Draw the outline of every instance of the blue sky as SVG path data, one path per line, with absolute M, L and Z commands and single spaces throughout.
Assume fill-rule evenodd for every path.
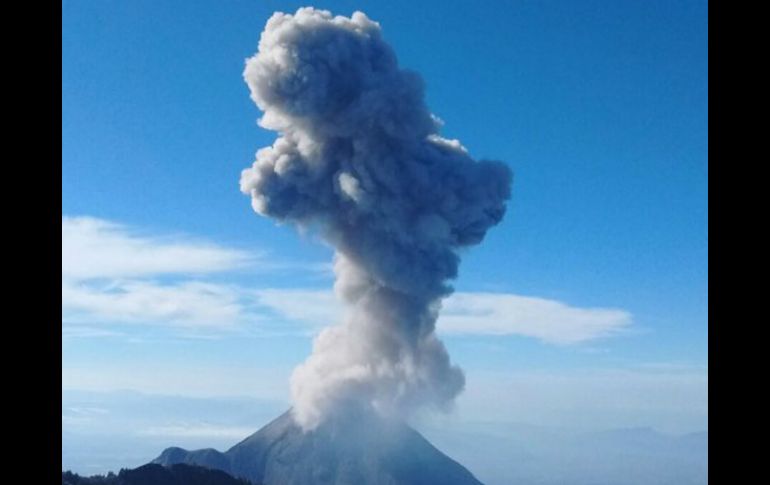
M 469 419 L 487 414 L 501 421 L 567 423 L 578 413 L 596 426 L 648 425 L 680 432 L 707 428 L 707 176 L 707 2 L 520 1 L 443 3 L 398 1 L 319 1 L 312 5 L 346 16 L 359 9 L 380 23 L 402 66 L 419 71 L 427 86 L 427 106 L 445 122 L 443 136 L 460 139 L 474 157 L 504 160 L 514 171 L 513 195 L 505 220 L 464 256 L 453 297 L 438 328 L 454 360 L 467 371 L 468 388 L 458 410 Z M 144 392 L 210 396 L 243 394 L 279 400 L 288 397 L 287 375 L 309 353 L 312 334 L 335 317 L 330 266 L 332 251 L 314 238 L 257 216 L 238 189 L 239 172 L 251 164 L 256 150 L 273 142 L 275 135 L 256 126 L 259 113 L 241 76 L 245 59 L 255 53 L 261 29 L 274 10 L 293 12 L 305 2 L 249 1 L 209 2 L 63 1 L 62 39 L 63 388 L 95 390 L 136 389 Z M 614 403 L 585 403 L 586 394 L 611 396 L 620 392 L 629 397 Z M 500 391 L 500 409 L 490 410 L 481 397 Z M 550 414 L 533 412 L 561 400 Z M 494 318 L 472 317 L 471 307 Z

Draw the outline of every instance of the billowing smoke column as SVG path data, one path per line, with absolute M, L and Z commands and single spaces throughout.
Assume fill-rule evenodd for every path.
M 293 372 L 291 387 L 296 421 L 306 430 L 313 429 L 336 409 L 352 404 L 370 407 L 382 413 L 399 413 L 424 405 L 446 408 L 464 387 L 464 374 L 451 360 L 434 331 L 441 300 L 453 290 L 447 282 L 458 275 L 458 249 L 481 242 L 487 230 L 503 218 L 513 175 L 504 163 L 473 160 L 459 142 L 439 137 L 440 121 L 427 110 L 420 75 L 399 68 L 393 50 L 383 41 L 379 25 L 359 11 L 348 18 L 305 7 L 293 15 L 274 13 L 261 35 L 258 53 L 247 61 L 244 75 L 254 101 L 264 113 L 259 125 L 281 134 L 271 147 L 259 149 L 253 166 L 242 172 L 240 184 L 258 214 L 303 227 L 315 227 L 335 249 L 336 292 L 349 309 L 343 322 L 321 332 L 315 341 L 312 355 Z

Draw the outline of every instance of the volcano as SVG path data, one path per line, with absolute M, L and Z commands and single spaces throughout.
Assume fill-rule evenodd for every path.
M 468 470 L 430 444 L 422 435 L 402 421 L 386 419 L 371 412 L 347 412 L 334 414 L 312 431 L 303 431 L 295 422 L 289 410 L 247 438 L 223 453 L 213 449 L 206 449 L 189 451 L 179 448 L 167 448 L 153 463 L 168 466 L 179 463 L 192 464 L 222 470 L 234 476 L 265 485 L 483 485 Z

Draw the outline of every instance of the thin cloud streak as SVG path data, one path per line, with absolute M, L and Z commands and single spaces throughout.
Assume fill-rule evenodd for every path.
M 73 280 L 140 277 L 174 274 L 198 274 L 233 270 L 257 262 L 259 254 L 223 247 L 206 241 L 194 241 L 185 236 L 163 237 L 149 236 L 127 226 L 106 220 L 89 217 L 66 217 L 62 218 L 62 278 Z
M 283 327 L 281 334 L 306 334 L 338 321 L 343 317 L 343 307 L 331 291 L 307 289 L 257 289 L 193 281 L 165 285 L 157 283 L 131 281 L 105 286 L 62 283 L 62 312 L 64 321 L 119 323 L 142 323 L 181 328 L 205 328 L 212 331 L 233 329 L 239 326 L 269 326 L 273 330 Z M 512 294 L 461 292 L 446 298 L 437 326 L 438 333 L 445 335 L 467 335 L 490 336 L 515 335 L 534 338 L 548 344 L 574 345 L 612 336 L 628 330 L 632 323 L 631 313 L 620 309 L 575 307 L 558 301 Z M 70 337 L 99 335 L 72 333 Z
M 231 329 L 246 323 L 259 323 L 261 315 L 249 308 L 258 303 L 252 294 L 236 286 L 205 281 L 205 275 L 213 273 L 230 273 L 244 269 L 277 273 L 301 271 L 329 277 L 330 264 L 289 262 L 267 257 L 265 252 L 245 251 L 182 235 L 152 235 L 141 229 L 94 217 L 62 217 L 62 335 L 71 338 L 92 338 L 116 335 L 105 330 L 96 330 L 94 324 L 136 323 L 191 328 Z M 81 324 L 92 327 L 85 332 Z
M 625 310 L 608 308 L 584 308 L 576 307 L 554 300 L 501 293 L 458 292 L 445 299 L 437 325 L 437 332 L 444 335 L 518 335 L 535 338 L 547 343 L 561 345 L 577 344 L 613 335 L 628 328 L 632 322 L 632 315 Z M 259 302 L 281 316 L 319 329 L 331 322 L 339 320 L 342 310 L 340 302 L 329 291 L 268 289 L 257 292 Z
M 254 292 L 257 301 L 260 306 L 285 319 L 297 322 L 315 329 L 320 329 L 328 325 L 339 322 L 343 316 L 343 306 L 331 291 L 307 289 L 261 289 Z
M 632 320 L 631 314 L 624 310 L 608 308 L 584 308 L 576 307 L 554 300 L 510 294 L 484 293 L 458 293 L 446 299 L 438 327 L 440 332 L 450 334 L 521 335 L 535 338 L 549 343 L 565 345 L 580 343 L 611 335 L 628 327 Z
M 143 281 L 117 282 L 104 286 L 62 281 L 62 318 L 66 321 L 70 320 L 133 323 L 158 323 L 175 326 L 229 327 L 244 321 L 247 313 L 245 307 L 239 300 L 239 291 L 235 288 L 223 285 L 192 281 L 166 285 Z
M 343 305 L 330 290 L 257 288 L 209 282 L 202 278 L 206 273 L 239 271 L 245 266 L 273 271 L 291 271 L 300 267 L 305 271 L 328 272 L 328 265 L 320 264 L 310 265 L 261 259 L 260 253 L 243 251 L 183 236 L 152 236 L 118 223 L 90 217 L 62 217 L 62 304 L 63 336 L 70 338 L 90 338 L 121 335 L 108 331 L 103 324 L 149 324 L 180 329 L 205 329 L 215 334 L 239 328 L 263 329 L 282 334 L 308 334 L 340 321 L 344 318 Z M 630 330 L 632 315 L 625 310 L 612 308 L 580 308 L 559 301 L 507 293 L 461 292 L 444 299 L 436 330 L 443 335 L 519 335 L 558 345 L 580 344 Z M 174 275 L 174 281 L 157 281 L 158 277 Z

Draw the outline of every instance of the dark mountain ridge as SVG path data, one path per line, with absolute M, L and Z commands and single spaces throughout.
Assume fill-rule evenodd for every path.
M 62 485 L 257 485 L 242 479 L 237 479 L 220 470 L 214 470 L 202 467 L 183 464 L 175 464 L 167 467 L 156 464 L 148 464 L 132 469 L 123 469 L 116 475 L 111 473 L 105 476 L 82 477 L 72 472 L 62 472 Z

